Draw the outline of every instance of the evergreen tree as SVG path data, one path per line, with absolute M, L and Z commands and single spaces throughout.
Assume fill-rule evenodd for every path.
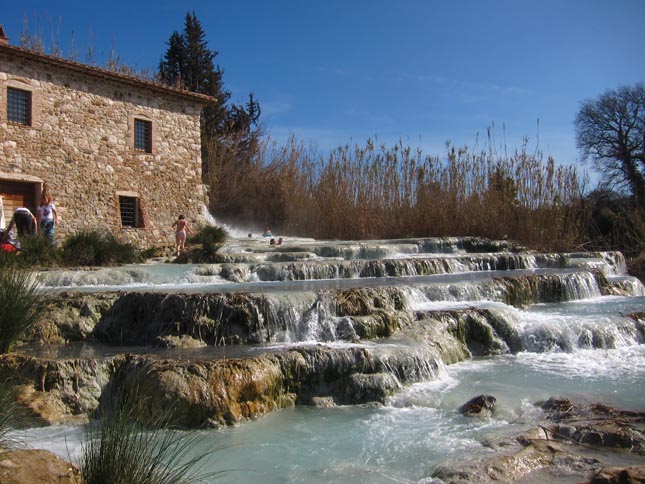
M 260 114 L 260 105 L 251 93 L 248 102 L 244 105 L 228 104 L 232 93 L 223 87 L 223 71 L 213 63 L 219 52 L 208 49 L 204 31 L 194 12 L 186 14 L 183 33 L 173 32 L 167 43 L 168 48 L 159 66 L 160 79 L 166 84 L 215 97 L 217 102 L 203 109 L 201 118 L 203 166 L 205 174 L 215 163 L 211 156 L 214 151 L 221 152 L 221 145 L 228 145 L 234 143 L 237 147 L 244 146 L 244 150 L 235 150 L 240 156 L 249 157 L 259 134 L 258 122 Z
M 176 30 L 171 36 L 168 42 L 168 48 L 162 60 L 159 65 L 159 74 L 163 82 L 168 85 L 179 88 L 183 86 L 183 81 L 182 77 L 184 70 L 184 45 L 183 38 Z

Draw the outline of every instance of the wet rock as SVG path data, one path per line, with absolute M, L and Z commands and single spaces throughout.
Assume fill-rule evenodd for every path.
M 407 337 L 422 344 L 425 347 L 432 351 L 446 364 L 451 364 L 467 360 L 472 356 L 464 340 L 460 339 L 458 335 L 453 334 L 449 329 L 457 324 L 458 317 L 452 311 L 440 311 L 442 312 L 420 313 L 416 315 L 417 319 L 407 324 L 403 327 L 401 332 Z
M 80 482 L 80 472 L 77 467 L 46 450 L 16 450 L 10 451 L 0 449 L 0 481 L 4 484 L 75 484 Z
M 636 455 L 645 455 L 645 412 L 625 411 L 599 403 L 576 405 L 569 400 L 560 397 L 552 398 L 543 404 L 548 419 L 555 423 L 543 426 L 545 430 L 549 432 L 549 438 L 557 441 L 606 449 L 622 449 Z
M 198 348 L 207 346 L 206 342 L 184 335 L 179 336 L 160 336 L 156 338 L 154 346 L 158 348 Z
M 100 294 L 86 295 L 62 293 L 55 296 L 51 295 L 46 298 L 46 307 L 43 318 L 26 333 L 24 340 L 36 344 L 60 344 L 68 342 L 85 341 L 89 339 L 94 328 L 102 316 L 114 302 L 117 296 L 110 294 Z
M 601 294 L 605 295 L 610 293 L 606 290 L 607 282 L 606 276 L 600 270 L 592 270 L 586 273 L 559 274 L 555 273 L 530 275 L 514 277 L 510 276 L 495 278 L 496 287 L 503 295 L 505 303 L 517 307 L 524 307 L 538 303 L 558 303 L 581 298 L 581 294 L 577 294 L 577 290 L 588 291 L 590 285 L 597 287 Z
M 387 397 L 393 395 L 396 391 L 400 389 L 400 386 L 392 374 L 386 373 L 378 373 L 374 374 L 355 374 L 350 377 L 343 401 L 368 402 L 373 402 L 384 403 Z
M 121 357 L 112 357 L 99 360 L 90 359 L 50 360 L 12 354 L 0 355 L 0 379 L 19 390 L 19 403 L 28 410 L 28 415 L 43 423 L 59 423 L 80 415 L 84 416 L 97 407 L 103 388 L 109 380 L 115 364 Z
M 341 340 L 354 341 L 358 338 L 373 338 L 390 336 L 398 331 L 401 325 L 408 324 L 411 315 L 403 309 L 403 296 L 397 288 L 381 288 L 369 290 L 325 291 L 303 294 L 295 302 L 298 306 L 296 313 L 293 305 L 261 294 L 232 293 L 228 294 L 181 294 L 135 293 L 122 294 L 115 298 L 111 307 L 103 314 L 90 335 L 100 342 L 116 345 L 151 345 L 159 337 L 186 335 L 203 341 L 210 345 L 233 344 L 257 344 L 280 339 L 280 335 L 290 332 L 286 339 L 316 339 L 326 341 Z
M 239 283 L 248 280 L 250 274 L 247 266 L 232 264 L 223 264 L 220 269 L 220 273 L 219 275 L 223 278 L 232 282 L 237 282 Z
M 538 402 L 537 405 L 542 408 L 550 419 L 555 420 L 561 419 L 571 415 L 576 409 L 572 401 L 568 398 L 557 396 L 553 396 L 543 402 Z
M 210 294 L 200 295 L 141 293 L 128 293 L 120 296 L 99 322 L 93 332 L 93 336 L 100 341 L 111 344 L 128 345 L 143 345 L 152 344 L 158 336 L 173 336 L 186 335 L 200 339 L 209 344 L 230 343 L 234 340 L 244 343 L 256 343 L 262 341 L 260 318 L 260 311 L 264 304 L 262 297 L 245 294 Z
M 384 288 L 363 288 L 337 291 L 336 296 L 336 310 L 338 316 L 348 316 L 369 317 L 380 318 L 389 335 L 393 333 L 398 329 L 396 313 L 405 309 L 405 297 L 399 288 L 391 287 L 386 287 Z
M 187 428 L 227 425 L 255 418 L 273 410 L 299 404 L 309 404 L 314 397 L 329 396 L 338 404 L 358 404 L 381 403 L 404 384 L 427 380 L 435 374 L 439 366 L 437 353 L 431 348 L 412 352 L 406 347 L 387 347 L 382 351 L 373 351 L 363 347 L 333 348 L 321 346 L 307 346 L 291 350 L 243 358 L 208 361 L 179 359 L 171 360 L 152 355 L 119 355 L 102 359 L 50 360 L 12 354 L 0 356 L 0 378 L 15 387 L 22 386 L 20 404 L 42 424 L 61 422 L 75 416 L 86 416 L 97 408 L 103 400 L 124 388 L 141 388 L 142 397 L 149 400 L 148 414 L 151 418 L 162 415 L 169 409 L 176 409 L 172 424 Z
M 331 408 L 336 407 L 336 403 L 334 401 L 333 397 L 329 396 L 323 397 L 311 397 L 310 405 L 315 407 L 322 408 Z
M 494 458 L 488 458 L 476 459 L 471 462 L 457 462 L 439 466 L 431 477 L 440 479 L 447 484 L 473 484 L 496 483 L 508 483 L 520 481 L 530 475 L 534 479 L 530 482 L 552 482 L 554 476 L 549 473 L 549 469 L 555 467 L 568 470 L 557 475 L 561 478 L 572 469 L 578 469 L 584 471 L 594 464 L 594 460 L 581 457 L 572 458 L 559 444 L 552 444 L 545 442 L 538 442 L 534 445 L 518 448 L 517 444 L 510 452 L 506 451 Z
M 445 311 L 450 320 L 447 330 L 458 339 L 465 343 L 472 356 L 483 356 L 508 353 L 510 350 L 509 346 L 500 335 L 505 335 L 515 350 L 519 349 L 520 345 L 518 332 L 509 327 L 507 323 L 503 323 L 488 310 L 471 308 L 465 310 Z
M 21 385 L 15 388 L 15 401 L 23 409 L 23 413 L 30 424 L 42 426 L 62 423 L 66 421 L 67 413 L 65 407 L 60 399 L 56 397 L 53 393 L 35 390 L 32 385 Z
M 143 399 L 149 397 L 148 415 L 152 418 L 162 414 L 170 408 L 174 409 L 173 424 L 184 428 L 231 425 L 244 420 L 253 419 L 274 410 L 298 404 L 310 404 L 321 396 L 331 398 L 337 404 L 355 404 L 380 403 L 400 388 L 401 383 L 427 380 L 430 371 L 436 371 L 436 362 L 423 360 L 431 355 L 413 355 L 404 349 L 384 355 L 373 354 L 366 349 L 357 347 L 338 349 L 316 346 L 246 358 L 210 361 L 161 360 L 145 356 L 126 355 L 115 369 L 114 375 L 104 389 L 102 399 L 123 388 L 136 387 L 141 390 Z
M 611 467 L 603 468 L 598 472 L 589 480 L 580 484 L 636 484 L 645 482 L 645 465 L 640 466 L 620 467 Z
M 336 338 L 345 341 L 357 341 L 360 339 L 354 326 L 352 319 L 348 317 L 340 318 L 336 326 Z
M 490 395 L 480 395 L 473 398 L 459 408 L 459 411 L 464 415 L 470 417 L 480 417 L 489 418 L 493 416 L 495 410 L 496 398 Z
M 526 479 L 531 482 L 580 482 L 586 479 L 586 483 L 620 483 L 642 482 L 643 466 L 598 470 L 607 464 L 601 460 L 605 458 L 611 462 L 616 458 L 611 455 L 628 455 L 632 462 L 645 454 L 645 412 L 624 411 L 602 404 L 578 404 L 564 397 L 553 397 L 540 404 L 545 410 L 546 423 L 498 444 L 489 444 L 489 448 L 496 451 L 495 456 L 476 459 L 470 462 L 444 463 L 435 470 L 433 477 L 442 479 L 445 483 L 477 483 L 522 481 Z

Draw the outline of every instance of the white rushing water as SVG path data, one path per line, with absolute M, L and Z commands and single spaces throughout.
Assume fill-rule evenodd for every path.
M 628 409 L 645 411 L 645 329 L 625 315 L 645 310 L 645 293 L 640 282 L 624 277 L 624 260 L 617 254 L 506 257 L 525 267 L 515 271 L 492 271 L 494 257 L 468 254 L 456 239 L 359 243 L 333 243 L 300 239 L 297 246 L 314 260 L 336 265 L 333 271 L 346 262 L 376 257 L 389 258 L 404 267 L 418 267 L 405 261 L 446 256 L 447 274 L 409 276 L 360 278 L 354 275 L 346 280 L 294 281 L 285 280 L 258 282 L 256 262 L 241 263 L 228 269 L 238 271 L 239 283 L 234 283 L 220 265 L 189 265 L 159 264 L 90 271 L 55 271 L 41 276 L 46 285 L 53 288 L 115 289 L 138 288 L 145 290 L 228 290 L 267 291 L 269 306 L 284 322 L 282 331 L 274 336 L 274 348 L 321 343 L 339 347 L 356 343 L 336 341 L 332 301 L 321 300 L 315 291 L 344 287 L 401 286 L 411 312 L 428 313 L 476 308 L 492 312 L 516 331 L 522 344 L 519 352 L 476 359 L 432 370 L 433 379 L 406 386 L 383 406 L 343 406 L 332 408 L 297 407 L 275 412 L 231 428 L 197 431 L 201 438 L 200 449 L 212 451 L 206 463 L 206 472 L 227 471 L 209 482 L 236 483 L 411 483 L 427 478 L 438 465 L 492 453 L 485 441 L 514 434 L 535 424 L 541 413 L 533 403 L 555 395 L 604 403 Z M 520 309 L 506 305 L 494 276 L 557 272 L 566 285 L 565 302 L 534 304 Z M 13 437 L 29 446 L 51 450 L 65 458 L 78 459 L 81 449 L 81 427 L 66 425 L 14 431 Z M 234 258 L 243 256 L 263 263 L 276 256 L 263 240 L 239 238 L 230 242 L 223 252 Z M 456 411 L 464 402 L 483 393 L 497 397 L 497 411 L 491 419 L 468 419 Z M 590 269 L 598 270 L 611 277 L 622 278 L 627 296 L 602 296 Z M 375 342 L 358 342 L 370 348 Z M 276 273 L 285 274 L 284 266 Z
M 232 483 L 293 483 L 415 482 L 430 475 L 435 466 L 441 463 L 487 454 L 492 451 L 481 442 L 496 436 L 510 435 L 528 427 L 539 412 L 532 403 L 558 393 L 613 404 L 626 408 L 642 408 L 645 391 L 645 349 L 642 345 L 623 350 L 585 350 L 571 354 L 534 354 L 528 353 L 479 360 L 448 366 L 439 380 L 411 385 L 383 407 L 342 407 L 327 409 L 300 407 L 274 412 L 256 421 L 221 430 L 200 431 L 202 449 L 215 449 L 207 463 L 209 471 L 229 470 L 213 482 Z M 61 426 L 26 430 L 13 435 L 33 446 L 49 449 L 66 458 L 78 456 L 80 430 L 76 427 Z M 472 397 L 484 392 L 497 397 L 497 413 L 493 419 L 468 419 L 457 413 L 456 408 Z

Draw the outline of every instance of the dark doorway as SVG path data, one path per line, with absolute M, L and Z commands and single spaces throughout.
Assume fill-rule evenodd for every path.
M 20 181 L 4 179 L 0 179 L 0 195 L 3 201 L 3 210 L 7 223 L 11 218 L 15 209 L 19 207 L 25 207 L 31 210 L 34 215 L 39 201 L 40 191 L 42 186 L 42 182 L 32 181 Z

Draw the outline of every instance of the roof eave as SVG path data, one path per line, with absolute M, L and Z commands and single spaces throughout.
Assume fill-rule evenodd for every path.
M 0 53 L 4 52 L 10 55 L 33 61 L 79 72 L 95 78 L 103 79 L 157 92 L 163 95 L 188 99 L 201 105 L 206 105 L 218 102 L 215 97 L 189 91 L 168 86 L 150 81 L 144 80 L 98 67 L 91 66 L 49 55 L 38 53 L 23 48 L 0 43 Z

